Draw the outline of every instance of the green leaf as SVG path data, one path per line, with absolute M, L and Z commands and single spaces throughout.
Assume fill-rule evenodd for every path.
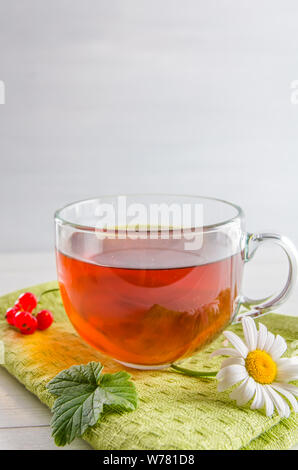
M 131 411 L 137 408 L 137 393 L 134 385 L 130 380 L 130 375 L 125 372 L 118 372 L 114 374 L 101 374 L 103 368 L 101 363 L 91 362 L 87 365 L 73 366 L 68 369 L 61 372 L 53 379 L 48 383 L 47 387 L 50 392 L 58 397 L 56 400 L 52 409 L 53 415 L 51 423 L 53 436 L 57 445 L 62 446 L 73 441 L 74 437 L 80 437 L 85 432 L 87 428 L 94 425 L 99 419 L 101 414 L 105 408 L 116 408 L 121 411 Z
M 73 390 L 76 386 L 80 388 L 83 385 L 92 385 L 97 386 L 100 379 L 100 377 L 103 367 L 100 363 L 96 362 L 91 362 L 86 365 L 76 365 L 72 366 L 68 369 L 62 371 L 50 381 L 47 385 L 48 390 L 53 394 L 57 396 L 64 394 L 69 390 Z
M 130 375 L 124 371 L 113 374 L 105 374 L 101 377 L 100 382 L 100 386 L 102 394 L 105 404 L 110 405 L 118 406 L 126 410 L 132 410 L 136 409 L 137 405 L 137 396 L 134 384 L 129 381 Z

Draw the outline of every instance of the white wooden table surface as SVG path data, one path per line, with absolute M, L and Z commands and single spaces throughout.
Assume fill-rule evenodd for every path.
M 51 414 L 48 408 L 40 402 L 35 396 L 31 394 L 14 378 L 7 373 L 4 369 L 0 367 L 0 449 L 57 449 L 53 442 L 49 425 Z M 0 254 L 0 295 L 28 286 L 56 279 L 55 262 L 53 253 L 11 253 L 9 254 Z M 286 277 L 286 264 L 285 259 L 280 257 L 276 251 L 272 249 L 256 256 L 246 267 L 246 273 L 244 281 L 245 293 L 251 297 L 257 297 L 267 295 L 282 285 L 280 281 Z M 298 291 L 296 287 L 293 295 L 285 304 L 276 311 L 290 315 L 298 315 Z M 64 449 L 90 449 L 89 445 L 82 440 L 78 439 Z M 298 445 L 294 448 L 298 449 Z

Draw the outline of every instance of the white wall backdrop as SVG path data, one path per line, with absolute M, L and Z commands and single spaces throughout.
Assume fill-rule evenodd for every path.
M 1 209 L 0 252 L 51 250 L 53 245 L 53 211 L 71 200 L 108 193 L 139 192 L 166 192 L 202 194 L 225 198 L 242 205 L 247 215 L 247 227 L 252 230 L 270 229 L 284 232 L 298 243 L 298 105 L 291 104 L 291 82 L 298 78 L 298 0 L 0 0 L 0 79 L 6 84 L 6 105 L 0 105 L 0 199 Z

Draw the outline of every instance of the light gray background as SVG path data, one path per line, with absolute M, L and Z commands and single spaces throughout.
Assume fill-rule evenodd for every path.
M 55 209 L 73 200 L 107 193 L 140 192 L 166 192 L 202 194 L 225 198 L 242 205 L 247 215 L 247 225 L 250 230 L 273 229 L 285 233 L 298 243 L 297 197 L 298 193 L 298 106 L 291 104 L 291 82 L 298 78 L 298 2 L 286 0 L 182 0 L 0 0 L 0 79 L 6 83 L 6 104 L 0 106 L 0 193 L 1 215 L 0 248 L 2 252 L 51 250 L 53 245 L 52 215 Z

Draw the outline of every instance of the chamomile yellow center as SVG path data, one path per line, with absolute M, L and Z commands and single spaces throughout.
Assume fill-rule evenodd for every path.
M 275 362 L 272 358 L 267 352 L 262 350 L 256 349 L 256 350 L 249 352 L 246 358 L 245 362 L 245 366 L 248 373 L 255 381 L 261 384 L 268 384 L 272 383 L 275 379 L 277 374 L 277 366 Z

